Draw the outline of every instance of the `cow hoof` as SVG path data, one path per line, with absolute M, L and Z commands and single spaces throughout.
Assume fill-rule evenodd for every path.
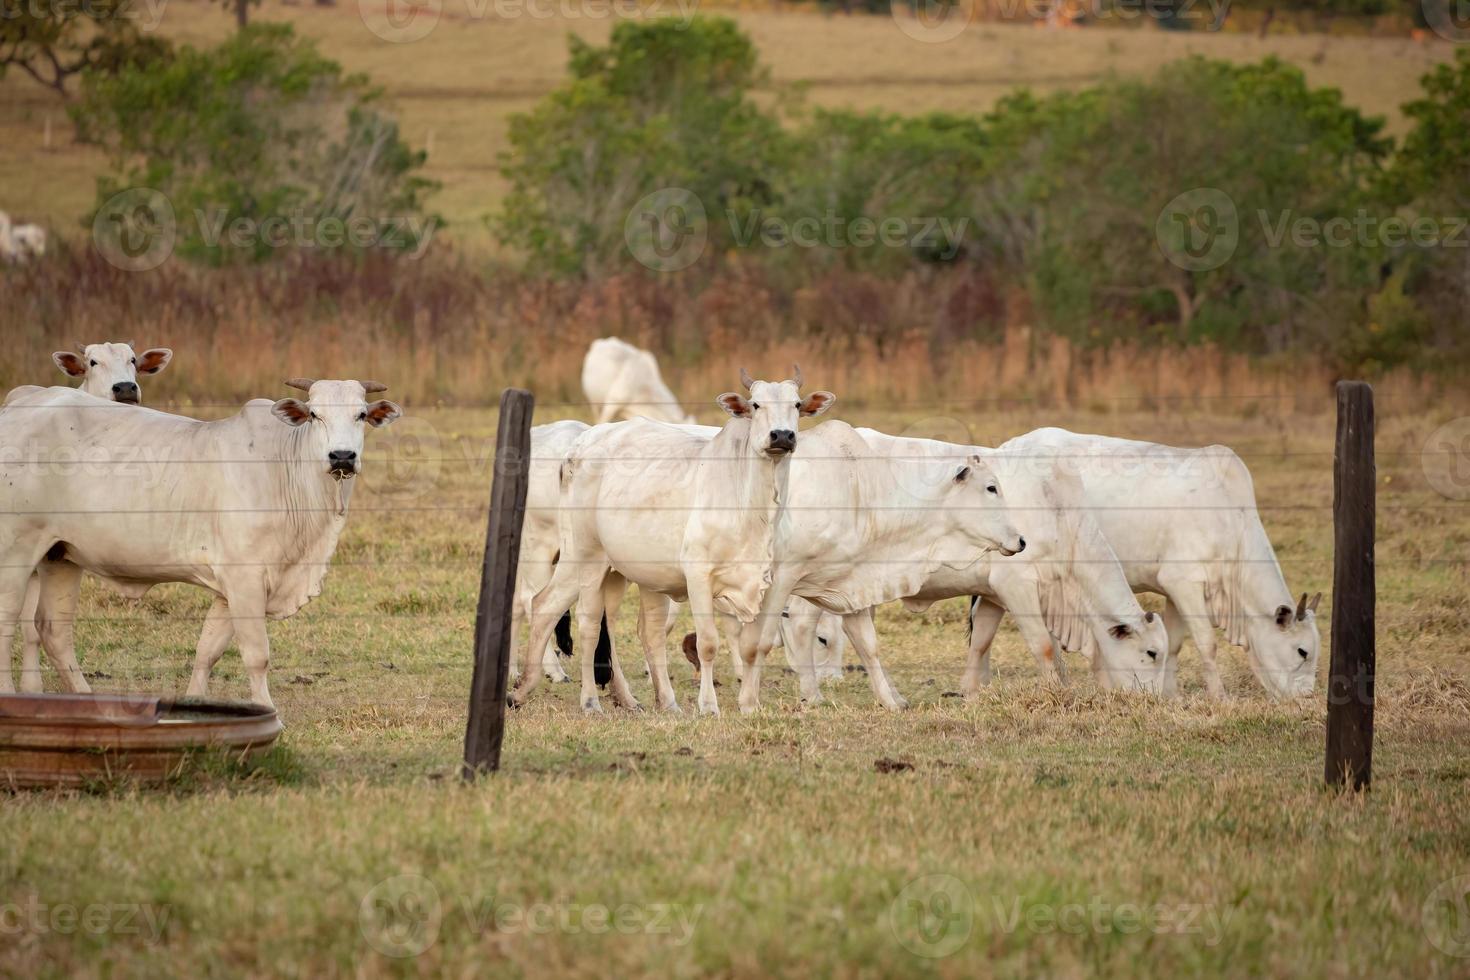
M 635 700 L 625 704 L 621 703 L 618 705 L 626 710 L 638 713 L 642 713 L 644 710 L 643 706 Z
M 661 705 L 661 710 L 667 714 L 680 715 L 684 713 L 676 700 L 662 706 Z
M 582 705 L 582 709 L 585 714 L 595 714 L 602 715 L 604 712 L 599 699 L 592 697 L 583 701 Z
M 721 714 L 718 705 L 709 705 L 701 704 L 699 707 L 699 712 L 701 716 L 717 717 Z
M 910 706 L 908 700 L 901 695 L 895 694 L 893 704 L 889 709 L 896 712 L 907 710 Z
M 513 695 L 508 695 L 506 699 L 506 704 L 509 709 L 514 710 L 518 709 L 522 706 Z

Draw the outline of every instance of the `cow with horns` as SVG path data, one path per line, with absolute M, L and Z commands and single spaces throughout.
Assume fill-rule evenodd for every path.
M 0 573 L 0 690 L 11 690 L 10 648 L 32 570 L 42 576 L 38 618 L 47 651 L 63 676 L 78 674 L 72 629 L 81 574 L 88 571 L 127 596 L 139 597 L 156 583 L 184 581 L 215 593 L 199 642 L 188 694 L 204 696 L 211 669 L 233 639 L 238 643 L 254 701 L 269 705 L 267 620 L 289 617 L 318 594 L 347 517 L 354 477 L 360 472 L 365 428 L 388 425 L 403 413 L 393 401 L 367 399 L 387 387 L 375 382 L 292 379 L 287 384 L 308 394 L 307 399 L 252 400 L 234 417 L 206 422 L 102 400 L 70 388 L 17 387 L 0 410 L 0 454 L 21 461 L 10 468 L 12 507 L 0 515 L 0 551 L 14 557 Z M 100 479 L 77 479 L 72 463 L 60 472 L 50 459 L 88 460 Z

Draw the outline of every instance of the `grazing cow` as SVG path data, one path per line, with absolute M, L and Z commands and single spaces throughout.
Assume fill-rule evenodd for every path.
M 44 255 L 46 248 L 46 234 L 44 229 L 34 224 L 13 225 L 8 214 L 0 210 L 0 261 L 13 264 L 23 263 L 31 258 L 39 258 Z
M 160 582 L 187 582 L 216 593 L 199 641 L 188 694 L 205 695 L 210 670 L 234 637 L 238 642 L 255 702 L 272 705 L 266 678 L 269 654 L 266 620 L 289 617 L 318 593 L 346 519 L 354 478 L 360 470 L 365 426 L 386 426 L 402 414 L 394 402 L 366 398 L 385 387 L 374 382 L 294 380 L 287 383 L 310 394 L 308 399 L 252 400 L 235 416 L 210 423 L 103 400 L 73 389 L 22 387 L 12 392 L 0 412 L 0 452 L 19 463 L 7 466 L 12 506 L 0 514 L 0 552 L 12 558 L 0 571 L 0 657 L 8 690 L 10 645 L 32 568 L 42 574 L 38 621 L 51 633 L 47 645 L 69 670 L 76 670 L 71 631 L 81 573 L 91 572 L 125 595 L 138 597 Z M 47 460 L 97 460 L 101 479 L 78 479 L 72 463 L 59 473 Z M 140 451 L 150 450 L 154 462 L 138 462 Z
M 741 711 L 752 712 L 759 707 L 760 670 L 779 632 L 780 614 L 792 594 L 844 617 L 845 634 L 864 665 L 875 695 L 886 708 L 899 711 L 907 704 L 887 680 L 877 656 L 878 641 L 869 610 L 876 605 L 915 594 L 943 568 L 966 569 L 992 550 L 1007 556 L 1023 551 L 1027 544 L 1010 517 L 1000 482 L 986 460 L 976 453 L 959 459 L 901 459 L 875 450 L 848 424 L 831 420 L 804 434 L 786 477 L 771 574 L 758 622 L 742 630 L 742 655 L 746 661 L 740 696 Z
M 1223 629 L 1229 642 L 1244 647 L 1253 672 L 1270 695 L 1281 697 L 1311 694 L 1321 642 L 1314 616 L 1320 597 L 1294 599 L 1286 585 L 1277 558 L 1258 514 L 1250 471 L 1234 452 L 1223 446 L 1192 449 L 1044 428 L 1010 440 L 1000 448 L 1036 456 L 1050 456 L 1080 476 L 1099 527 L 1117 552 L 1132 589 L 1165 595 L 1164 621 L 1170 640 L 1166 693 L 1177 689 L 1177 653 L 1186 636 L 1192 637 L 1200 652 L 1207 689 L 1216 699 L 1227 696 L 1215 661 L 1215 628 Z
M 785 649 L 789 667 L 799 673 L 804 668 L 812 669 L 816 682 L 844 678 L 843 655 L 845 647 L 842 619 L 799 597 L 793 596 L 784 611 L 777 644 Z M 698 676 L 699 668 L 696 633 L 685 634 L 682 645 L 683 652 Z M 743 674 L 744 663 L 740 656 L 737 637 L 730 650 L 737 677 Z M 811 650 L 810 655 L 797 652 Z
M 654 354 L 612 337 L 594 340 L 585 355 L 582 373 L 582 385 L 589 403 L 598 409 L 597 424 L 610 422 L 620 418 L 643 418 L 672 423 L 694 423 L 694 418 L 683 411 L 678 399 L 663 382 Z
M 558 617 L 576 601 L 583 650 L 594 644 L 605 603 L 619 595 L 604 596 L 605 581 L 635 582 L 644 598 L 641 632 L 660 708 L 679 710 L 668 676 L 665 642 L 669 598 L 689 601 L 696 623 L 701 670 L 699 710 L 718 714 L 712 670 L 718 635 L 716 612 L 748 622 L 756 618 L 769 577 L 779 484 L 791 453 L 796 449 L 798 418 L 822 414 L 836 398 L 825 390 L 802 396 L 800 368 L 792 381 L 757 381 L 741 370 L 748 397 L 729 391 L 716 400 L 732 418 L 714 436 L 646 419 L 595 426 L 578 439 L 562 467 L 560 558 L 549 584 L 535 599 L 527 663 L 510 703 L 523 705 L 540 679 L 530 660 L 544 646 Z M 600 711 L 590 658 L 583 657 L 583 710 Z M 614 656 L 611 692 L 623 707 L 637 707 Z
M 131 343 L 101 343 L 79 346 L 80 354 L 62 350 L 52 354 L 56 366 L 70 377 L 83 379 L 79 389 L 98 397 L 131 404 L 140 404 L 142 395 L 137 379 L 139 375 L 153 375 L 162 371 L 171 360 L 172 352 L 169 348 L 153 348 L 136 355 Z M 23 632 L 21 690 L 28 693 L 39 693 L 43 688 L 40 666 L 40 636 L 35 620 L 39 597 L 39 577 L 32 575 L 22 613 Z M 72 692 L 87 693 L 91 690 L 80 670 L 63 673 L 63 681 Z
M 1051 460 L 932 440 L 895 437 L 863 428 L 859 432 L 877 451 L 900 457 L 955 459 L 979 453 L 1003 479 L 1012 507 L 1026 514 L 1027 548 L 1024 554 L 1004 561 L 988 557 L 965 569 L 942 568 L 904 603 L 910 608 L 924 608 L 936 600 L 968 595 L 978 597 L 971 610 L 972 636 L 971 661 L 979 659 L 980 667 L 966 670 L 963 688 L 972 697 L 989 678 L 987 653 L 1000 617 L 1009 610 L 1047 679 L 1061 682 L 1065 673 L 1057 649 L 1086 653 L 1100 687 L 1161 692 L 1164 683 L 1168 642 L 1161 619 L 1141 608 L 1108 541 L 1088 511 L 1081 480 Z

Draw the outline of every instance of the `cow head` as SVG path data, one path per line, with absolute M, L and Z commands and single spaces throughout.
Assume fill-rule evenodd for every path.
M 1000 480 L 989 463 L 977 454 L 971 454 L 954 470 L 945 502 L 946 510 L 962 516 L 958 527 L 972 544 L 984 549 L 995 549 L 1008 558 L 1025 550 L 1027 541 L 1013 523 Z
M 748 398 L 733 392 L 726 392 L 717 399 L 718 404 L 733 417 L 750 419 L 751 423 L 748 445 L 751 451 L 776 460 L 795 452 L 799 418 L 823 414 L 835 401 L 835 395 L 828 391 L 818 391 L 804 397 L 800 393 L 802 375 L 799 366 L 795 366 L 794 379 L 780 382 L 755 381 L 742 367 L 740 380 L 750 394 Z
M 1092 670 L 1099 686 L 1106 689 L 1139 690 L 1162 694 L 1165 688 L 1166 662 L 1169 648 L 1168 639 L 1161 617 L 1150 611 L 1135 615 L 1108 617 L 1104 622 L 1106 628 L 1094 637 L 1097 647 L 1092 659 Z
M 1316 671 L 1320 648 L 1320 636 L 1314 615 L 1322 596 L 1320 592 L 1310 598 L 1303 592 L 1295 607 L 1280 604 L 1269 617 L 1257 617 L 1250 620 L 1248 654 L 1251 668 L 1269 694 L 1279 698 L 1297 697 L 1311 694 L 1315 688 Z
M 385 390 L 386 386 L 375 382 L 292 379 L 285 384 L 308 393 L 308 401 L 289 398 L 278 401 L 272 407 L 273 415 L 292 427 L 303 427 L 310 445 L 305 458 L 318 457 L 325 473 L 338 480 L 351 479 L 360 471 L 365 426 L 379 427 L 389 424 L 402 415 L 401 407 L 388 400 L 367 401 L 365 396 Z
M 141 403 L 141 389 L 137 382 L 139 375 L 154 375 L 162 371 L 171 360 L 172 350 L 167 348 L 153 348 L 136 355 L 131 343 L 101 343 L 79 346 L 80 352 L 58 351 L 51 356 L 59 369 L 70 377 L 83 379 L 80 389 L 97 397 L 132 404 Z

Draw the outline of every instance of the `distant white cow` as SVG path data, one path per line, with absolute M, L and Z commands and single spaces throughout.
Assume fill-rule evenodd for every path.
M 0 261 L 15 264 L 43 256 L 46 249 L 46 234 L 44 229 L 34 224 L 26 224 L 14 225 L 6 212 L 0 211 Z
M 100 398 L 140 405 L 142 394 L 137 381 L 139 375 L 156 375 L 167 366 L 173 356 L 170 348 L 154 348 L 137 355 L 130 343 L 101 343 L 80 346 L 80 353 L 61 351 L 53 353 L 52 358 L 57 367 L 70 377 L 83 379 L 79 389 Z M 22 654 L 21 690 L 28 693 L 40 692 L 43 688 L 40 666 L 40 636 L 35 620 L 39 597 L 39 577 L 33 576 L 29 585 L 22 614 L 23 649 Z M 80 670 L 63 675 L 63 682 L 74 692 L 87 693 L 90 689 Z
M 1049 457 L 1080 475 L 1094 517 L 1118 555 L 1132 589 L 1163 594 L 1168 599 L 1163 618 L 1170 640 L 1166 692 L 1177 689 L 1177 654 L 1186 635 L 1193 638 L 1200 653 L 1207 689 L 1216 699 L 1226 696 L 1215 659 L 1215 628 L 1223 629 L 1229 642 L 1244 647 L 1252 670 L 1268 693 L 1282 697 L 1312 693 L 1321 642 L 1314 615 L 1321 596 L 1292 598 L 1260 518 L 1249 470 L 1234 452 L 1224 445 L 1193 449 L 1043 428 L 1006 442 L 1001 449 Z
M 365 426 L 386 426 L 402 414 L 394 402 L 366 398 L 385 387 L 372 382 L 294 380 L 287 383 L 309 393 L 309 399 L 251 400 L 237 416 L 205 422 L 103 400 L 70 388 L 19 387 L 0 409 L 0 458 L 7 458 L 8 506 L 0 514 L 0 602 L 0 689 L 10 690 L 9 650 L 32 569 L 42 574 L 38 621 L 63 674 L 77 670 L 72 632 L 81 573 L 91 572 L 125 595 L 138 597 L 160 582 L 186 582 L 216 593 L 198 645 L 188 694 L 205 695 L 210 671 L 233 638 L 238 640 L 254 701 L 269 705 L 267 620 L 289 617 L 319 592 L 345 521 L 354 479 L 360 469 Z M 97 464 L 107 471 L 97 479 L 78 479 L 72 463 L 59 472 L 47 459 L 122 460 L 130 465 Z M 139 462 L 144 448 L 154 453 L 153 462 Z
M 600 710 L 590 656 L 605 606 L 618 598 L 603 594 L 607 583 L 636 582 L 643 597 L 642 636 L 660 708 L 679 710 L 668 675 L 666 644 L 668 599 L 689 601 L 695 622 L 701 669 L 699 709 L 718 714 L 713 665 L 718 642 L 717 613 L 749 622 L 757 616 L 769 578 L 778 484 L 790 455 L 796 448 L 798 417 L 820 415 L 836 398 L 829 391 L 802 396 L 799 368 L 794 381 L 755 381 L 741 371 L 748 397 L 729 391 L 716 400 L 732 418 L 713 437 L 645 419 L 592 427 L 577 440 L 562 469 L 560 557 L 550 583 L 535 599 L 527 663 L 511 702 L 524 704 L 541 675 L 531 662 L 549 640 L 556 620 L 576 601 L 583 655 L 583 710 Z M 614 656 L 612 689 L 615 700 L 625 707 L 637 706 Z
M 678 399 L 663 382 L 654 354 L 612 337 L 594 340 L 585 355 L 582 373 L 582 385 L 589 403 L 597 408 L 599 425 L 619 419 L 641 417 L 669 423 L 694 423 L 694 418 L 683 411 Z

